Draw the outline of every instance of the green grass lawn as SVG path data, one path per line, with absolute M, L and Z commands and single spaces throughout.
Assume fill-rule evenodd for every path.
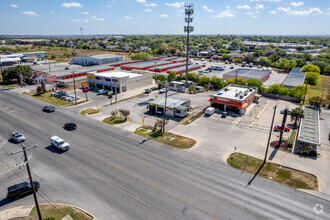
M 308 86 L 308 90 L 306 95 L 306 99 L 308 102 L 308 99 L 314 96 L 322 97 L 322 90 L 323 92 L 323 99 L 326 99 L 326 97 L 330 90 L 330 76 L 322 75 L 320 75 L 320 78 L 317 85 L 310 85 Z
M 114 125 L 123 123 L 128 121 L 127 119 L 126 121 L 124 117 L 116 116 L 115 118 L 111 116 L 112 117 L 108 117 L 103 120 L 103 122 L 108 123 L 106 124 Z
M 317 178 L 313 175 L 302 172 L 296 170 L 285 168 L 276 164 L 267 162 L 260 171 L 258 175 L 259 176 L 273 180 L 294 188 L 317 190 L 318 188 Z M 254 174 L 256 173 L 262 164 L 263 160 L 262 160 L 239 153 L 233 153 L 228 157 L 227 162 L 229 165 L 237 169 L 241 170 L 245 169 L 246 173 L 247 172 Z M 246 159 L 248 156 L 247 163 L 246 163 Z M 245 168 L 245 163 L 247 167 Z
M 30 94 L 26 92 L 23 92 L 23 94 L 24 94 L 37 99 L 53 105 L 59 107 L 65 107 L 74 106 L 75 104 L 75 102 L 69 102 L 59 98 L 50 96 L 52 92 L 47 92 L 39 95 L 35 93 L 34 94 Z M 79 101 L 78 99 L 78 104 L 80 104 L 86 102 L 86 100 Z
M 145 137 L 171 146 L 182 149 L 188 149 L 194 146 L 196 142 L 196 141 L 190 138 L 185 137 L 168 132 L 165 132 L 162 136 L 159 131 L 159 130 L 153 132 L 153 127 L 149 126 L 143 126 L 137 129 L 136 128 L 135 134 L 137 134 Z
M 92 220 L 93 218 L 85 213 L 77 209 L 70 206 L 58 205 L 45 205 L 43 204 L 39 206 L 40 208 L 41 214 L 43 219 L 55 220 L 59 220 L 63 219 L 66 215 L 70 215 L 74 220 Z M 23 220 L 32 219 L 38 219 L 37 211 L 35 207 L 34 207 L 31 212 L 29 216 L 25 218 L 16 218 L 19 219 Z
M 87 115 L 96 114 L 100 112 L 101 111 L 93 108 L 87 108 L 89 109 L 85 109 L 79 113 L 82 115 Z

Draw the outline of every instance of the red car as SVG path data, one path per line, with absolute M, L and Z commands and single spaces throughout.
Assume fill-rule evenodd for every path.
M 274 131 L 281 131 L 282 130 L 282 126 L 280 125 L 274 127 Z M 290 128 L 289 127 L 285 127 L 284 131 L 287 132 L 291 131 L 290 130 Z

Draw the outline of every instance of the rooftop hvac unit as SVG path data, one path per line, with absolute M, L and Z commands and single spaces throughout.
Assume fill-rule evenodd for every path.
M 249 91 L 252 92 L 252 88 L 250 88 Z
M 235 92 L 235 97 L 236 97 L 240 94 L 238 92 Z
M 240 99 L 244 99 L 242 98 L 245 96 L 241 95 L 239 97 Z
M 245 96 L 247 96 L 248 92 L 248 90 L 245 90 L 244 95 Z
M 229 91 L 229 89 L 227 88 L 225 88 L 225 91 Z

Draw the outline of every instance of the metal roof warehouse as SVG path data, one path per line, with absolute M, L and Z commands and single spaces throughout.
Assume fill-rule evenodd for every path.
M 155 69 L 154 66 L 147 69 L 150 71 L 161 72 L 163 72 L 173 68 L 180 67 L 185 65 L 185 63 L 181 63 L 183 62 L 179 63 L 174 63 L 161 66 L 158 67 L 157 65 Z
M 157 60 L 153 61 L 149 61 L 137 63 L 130 64 L 124 65 L 121 66 L 121 69 L 126 70 L 130 70 L 134 69 L 141 70 L 147 70 L 149 67 L 158 66 L 169 64 L 172 62 L 168 61 L 162 61 Z
M 302 118 L 301 119 L 298 136 L 297 140 L 300 142 L 308 144 L 315 146 L 320 145 L 320 132 L 319 115 L 319 111 L 316 107 L 305 106 L 304 109 L 304 117 Z
M 181 66 L 183 67 L 180 67 L 172 69 L 167 70 L 167 73 L 173 72 L 177 75 L 183 73 L 187 72 L 186 71 L 186 67 L 185 66 Z M 193 71 L 201 68 L 200 66 L 196 64 L 191 64 L 193 65 L 188 65 L 188 71 Z
M 300 72 L 301 68 L 293 68 L 283 82 L 283 86 L 287 88 L 293 88 L 299 85 L 300 85 L 304 84 L 305 76 L 305 72 Z
M 223 79 L 226 79 L 224 80 L 235 78 L 237 73 L 237 77 L 242 78 L 245 80 L 247 80 L 251 78 L 254 79 L 264 82 L 270 77 L 271 71 L 267 70 L 248 69 L 243 68 L 239 68 L 239 69 L 231 71 L 223 75 Z

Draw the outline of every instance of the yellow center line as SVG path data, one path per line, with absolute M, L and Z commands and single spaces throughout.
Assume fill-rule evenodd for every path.
M 249 126 L 252 127 L 254 124 L 265 110 L 268 106 L 270 103 L 270 101 L 268 101 L 266 105 L 264 107 L 256 117 L 254 120 Z

